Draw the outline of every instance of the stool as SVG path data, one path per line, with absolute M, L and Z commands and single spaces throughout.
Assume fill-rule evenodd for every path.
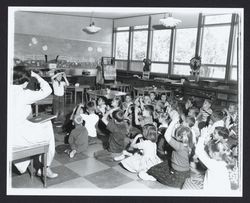
M 22 160 L 29 159 L 33 156 L 38 155 L 42 155 L 43 173 L 42 171 L 43 177 L 43 183 L 44 187 L 47 187 L 47 156 L 49 145 L 47 142 L 46 143 L 42 143 L 36 144 L 30 146 L 18 147 L 13 147 L 12 150 L 12 158 L 11 163 L 22 159 Z M 31 179 L 33 180 L 34 171 L 33 164 L 33 159 L 31 159 L 31 167 L 30 171 L 31 175 Z

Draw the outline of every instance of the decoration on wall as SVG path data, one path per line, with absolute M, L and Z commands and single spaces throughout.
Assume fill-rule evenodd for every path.
M 150 70 L 151 60 L 149 59 L 145 59 L 147 58 L 143 59 L 143 65 L 144 63 L 143 72 L 143 78 L 145 79 L 149 79 L 150 75 Z
M 91 52 L 93 51 L 93 47 L 88 47 L 88 51 Z
M 29 43 L 30 48 L 32 45 L 32 43 Z
M 33 36 L 31 40 L 33 44 L 37 44 L 38 42 L 38 40 L 34 37 Z
M 45 46 L 42 46 L 43 51 L 47 51 L 48 50 L 48 46 L 47 45 L 43 45 Z
M 201 58 L 200 56 L 197 56 L 193 57 L 190 61 L 190 65 L 191 71 L 190 70 L 191 77 L 192 75 L 197 83 L 199 81 L 199 77 L 201 64 Z
M 102 53 L 102 49 L 103 48 L 99 47 L 97 48 L 97 52 Z
M 144 63 L 143 71 L 148 72 L 146 71 L 150 71 L 151 60 L 149 59 L 145 59 L 147 58 L 143 59 L 143 65 Z

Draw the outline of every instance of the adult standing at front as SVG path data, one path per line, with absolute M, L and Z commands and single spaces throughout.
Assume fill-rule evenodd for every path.
M 33 72 L 27 71 L 24 66 L 14 66 L 14 72 L 13 83 L 10 87 L 12 99 L 10 104 L 12 112 L 10 116 L 12 128 L 10 130 L 10 134 L 11 144 L 13 147 L 28 146 L 41 143 L 48 142 L 49 146 L 47 158 L 47 177 L 54 178 L 58 176 L 58 174 L 52 172 L 52 171 L 49 167 L 54 157 L 55 151 L 55 143 L 54 134 L 51 121 L 47 121 L 43 123 L 33 123 L 28 120 L 32 112 L 31 104 L 45 98 L 51 94 L 52 90 L 48 83 L 37 74 Z M 27 89 L 27 85 L 31 77 L 34 77 L 38 82 L 40 86 L 40 90 L 35 91 L 33 90 Z M 15 164 L 20 173 L 24 173 L 29 165 L 30 161 L 23 161 Z M 37 174 L 41 174 L 41 170 L 39 170 Z
M 59 71 L 55 71 L 54 77 L 53 75 L 51 79 L 52 80 L 52 84 L 54 93 L 53 100 L 53 114 L 57 116 L 57 121 L 63 121 L 64 119 L 64 92 L 65 86 L 69 86 L 69 83 L 64 72 Z

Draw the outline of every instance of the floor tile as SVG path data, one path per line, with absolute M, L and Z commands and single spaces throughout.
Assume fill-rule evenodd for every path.
M 50 167 L 54 167 L 62 165 L 62 164 L 54 159 L 53 160 Z
M 110 167 L 98 161 L 93 158 L 88 158 L 83 160 L 71 163 L 64 165 L 66 166 L 81 176 L 83 176 L 100 171 L 104 170 Z
M 60 166 L 59 166 L 52 168 L 52 171 L 56 173 L 58 173 L 58 177 L 53 179 L 49 179 L 48 177 L 47 181 L 48 179 L 47 183 L 48 187 L 52 185 L 58 184 L 64 182 L 80 177 L 78 174 L 66 167 L 62 165 Z
M 119 172 L 129 177 L 130 178 L 132 178 L 134 180 L 138 180 L 139 178 L 137 174 L 138 173 L 132 173 L 128 171 L 120 165 L 118 165 L 112 168 Z
M 109 169 L 85 176 L 85 178 L 100 188 L 115 188 L 124 184 L 126 184 L 133 181 L 134 180 L 130 178 L 115 170 L 111 168 L 109 168 Z
M 106 165 L 110 167 L 114 167 L 119 165 L 119 162 L 114 161 L 102 160 L 97 160 L 99 161 Z
M 58 184 L 52 186 L 49 188 L 88 188 L 92 189 L 93 188 L 97 188 L 96 186 L 84 178 L 82 177 L 78 177 L 80 178 L 76 178 L 72 180 L 71 180 Z
M 80 160 L 84 160 L 85 159 L 89 157 L 85 154 L 81 153 L 75 155 L 74 158 L 70 158 L 68 154 L 64 153 L 61 154 L 57 153 L 56 152 L 54 159 L 62 164 L 65 164 L 75 162 Z
M 129 193 L 129 189 L 131 192 L 131 190 L 138 189 L 148 189 L 148 187 L 140 182 L 136 181 L 131 182 L 126 184 L 124 184 L 120 186 L 116 187 L 116 189 L 126 189 Z
M 35 176 L 33 177 L 33 181 L 31 178 L 29 174 L 30 173 L 25 173 L 23 174 L 14 176 L 13 178 L 12 176 L 12 187 L 15 188 L 43 188 L 43 183 L 41 179 Z
M 88 148 L 87 152 L 85 154 L 89 156 L 87 157 L 94 157 L 93 153 L 94 155 L 94 152 L 104 149 L 103 148 L 101 144 L 92 144 L 94 145 L 89 145 Z
M 154 189 L 175 189 L 176 191 L 176 188 L 170 187 L 162 184 L 157 181 L 147 181 L 139 179 L 138 181 L 137 179 L 138 182 L 143 184 L 149 188 Z

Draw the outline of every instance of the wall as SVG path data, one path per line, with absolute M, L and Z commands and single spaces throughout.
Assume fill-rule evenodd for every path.
M 17 11 L 15 14 L 15 36 L 14 45 L 15 51 L 14 56 L 21 59 L 32 58 L 43 58 L 46 53 L 49 60 L 54 58 L 58 55 L 69 61 L 75 61 L 92 62 L 97 60 L 102 56 L 111 56 L 112 28 L 112 20 L 104 19 L 93 19 L 96 25 L 103 29 L 98 33 L 92 34 L 87 34 L 81 30 L 90 23 L 90 18 L 42 13 Z

